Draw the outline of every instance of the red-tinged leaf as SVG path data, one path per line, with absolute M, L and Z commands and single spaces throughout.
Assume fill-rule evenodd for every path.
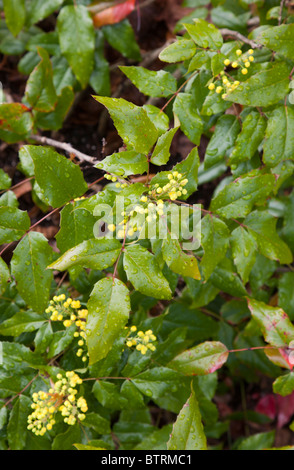
M 24 136 L 32 129 L 33 125 L 33 121 L 32 116 L 28 107 L 21 103 L 5 103 L 0 105 L 0 138 L 8 143 L 12 143 L 21 140 L 19 136 Z
M 93 18 L 93 22 L 95 27 L 101 27 L 107 25 L 118 23 L 127 17 L 134 9 L 136 0 L 126 0 L 125 2 L 108 8 L 96 14 Z
M 264 351 L 269 360 L 280 367 L 292 370 L 294 365 L 294 350 L 290 348 L 280 348 L 278 349 L 274 348 L 272 349 L 265 349 Z
M 280 308 L 270 306 L 254 299 L 248 299 L 248 306 L 253 317 L 259 326 L 266 341 L 273 346 L 284 349 L 287 348 L 294 339 L 294 327 L 286 313 Z
M 278 395 L 270 394 L 266 395 L 260 399 L 255 408 L 256 412 L 264 414 L 271 419 L 277 419 L 277 426 L 279 429 L 289 422 L 291 418 L 294 413 L 294 391 L 292 394 L 285 397 Z

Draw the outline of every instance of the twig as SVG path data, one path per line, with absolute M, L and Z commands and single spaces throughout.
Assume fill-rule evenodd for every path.
M 233 38 L 241 41 L 251 46 L 252 49 L 261 49 L 263 46 L 248 38 L 240 33 L 236 31 L 225 28 L 219 30 L 223 36 L 229 36 Z
M 71 146 L 71 144 L 66 143 L 57 141 L 53 139 L 43 136 L 36 135 L 32 135 L 28 138 L 32 140 L 33 140 L 43 145 L 47 145 L 63 150 L 68 153 L 70 154 L 74 154 L 79 160 L 83 162 L 85 161 L 91 163 L 95 162 L 95 157 L 90 156 L 83 153 L 77 150 Z

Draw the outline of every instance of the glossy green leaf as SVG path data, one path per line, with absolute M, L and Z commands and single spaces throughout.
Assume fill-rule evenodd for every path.
M 283 160 L 294 159 L 293 155 L 294 137 L 293 139 L 294 129 L 294 111 L 291 107 L 283 106 L 279 106 L 269 113 L 269 118 L 265 135 L 263 158 L 264 163 L 268 166 L 273 167 L 275 166 Z
M 170 390 L 171 387 L 175 388 L 177 386 L 177 382 L 181 379 L 178 373 L 173 370 L 163 367 L 155 367 L 151 369 L 141 373 L 137 375 L 131 379 L 133 384 L 145 395 L 150 398 L 156 399 L 163 395 L 166 391 Z
M 5 291 L 8 285 L 8 283 L 10 278 L 10 274 L 8 266 L 2 258 L 0 258 L 0 295 L 2 295 Z
M 235 145 L 230 156 L 229 161 L 231 165 L 244 161 L 249 160 L 253 157 L 264 137 L 266 126 L 266 121 L 265 117 L 261 114 L 255 111 L 251 111 L 246 117 L 242 125 L 242 129 L 236 140 Z
M 60 271 L 68 270 L 74 266 L 81 266 L 87 268 L 103 270 L 114 264 L 121 250 L 121 243 L 116 238 L 110 239 L 103 238 L 99 239 L 94 238 L 84 241 L 78 245 L 68 250 L 58 259 L 47 267 L 51 269 L 56 269 Z
M 293 38 L 294 40 L 294 25 L 292 24 L 283 25 L 271 27 L 267 28 L 264 32 L 263 30 L 258 37 L 258 42 L 278 53 L 292 60 L 293 59 L 294 51 Z
M 29 366 L 33 368 L 39 369 L 47 363 L 44 358 L 34 352 L 29 348 L 21 344 L 14 342 L 15 343 L 1 341 L 2 354 L 3 364 L 6 370 L 12 370 L 14 373 L 18 367 L 25 367 Z
M 12 143 L 17 142 L 27 135 L 32 129 L 33 125 L 33 120 L 32 115 L 28 107 L 23 104 L 19 103 L 4 103 L 0 105 L 0 138 L 8 143 Z
M 221 220 L 215 217 L 211 217 L 210 215 L 206 215 L 201 222 L 201 244 L 204 250 L 204 254 L 200 264 L 204 277 L 207 280 L 211 275 L 216 267 L 226 254 L 229 244 L 229 231 L 227 225 Z
M 98 413 L 91 412 L 86 414 L 86 417 L 83 423 L 83 425 L 90 428 L 94 430 L 99 434 L 110 434 L 111 430 L 110 429 L 110 425 L 109 421 L 98 414 Z
M 154 164 L 159 166 L 164 165 L 167 163 L 170 157 L 170 148 L 172 140 L 174 136 L 178 129 L 177 127 L 172 129 L 171 129 L 165 133 L 160 136 L 158 140 L 151 156 L 151 162 Z
M 293 392 L 294 388 L 294 372 L 289 372 L 279 377 L 274 381 L 273 385 L 273 389 L 274 393 L 284 396 L 290 395 Z
M 7 173 L 1 168 L 0 171 L 0 190 L 7 189 L 11 186 L 11 179 Z
M 176 97 L 173 107 L 173 111 L 180 123 L 181 129 L 184 133 L 195 145 L 199 145 L 201 136 L 203 131 L 203 125 L 202 120 L 198 112 L 195 108 L 195 104 L 192 95 L 187 93 L 179 93 Z
M 129 292 L 124 283 L 117 279 L 105 278 L 96 283 L 89 299 L 87 308 L 89 312 L 87 320 L 86 330 L 90 364 L 102 359 L 107 355 L 117 337 L 127 322 L 129 317 L 129 313 L 131 309 L 129 296 Z
M 45 130 L 57 130 L 61 128 L 66 117 L 70 109 L 74 99 L 74 93 L 71 87 L 67 86 L 62 89 L 61 94 L 57 99 L 57 102 L 55 108 L 52 112 L 47 113 L 41 112 L 37 112 L 35 117 L 37 125 L 41 128 Z
M 64 0 L 50 0 L 49 2 L 45 2 L 42 0 L 31 0 L 29 6 L 28 20 L 30 25 L 37 23 L 53 13 L 64 3 Z
M 94 96 L 95 99 L 107 108 L 118 132 L 125 144 L 131 146 L 139 153 L 148 154 L 148 153 L 156 141 L 158 136 L 158 133 L 155 127 L 147 115 L 146 111 L 141 107 L 135 105 L 121 98 L 111 98 Z
M 177 80 L 168 72 L 163 70 L 157 71 L 152 71 L 140 66 L 120 66 L 120 70 L 127 76 L 142 93 L 148 96 L 155 97 L 167 97 L 173 94 L 177 91 Z
M 255 262 L 256 256 L 257 244 L 253 235 L 243 227 L 239 226 L 232 232 L 230 240 L 234 262 L 237 268 L 238 272 L 245 285 L 248 281 L 249 277 L 252 268 Z
M 47 354 L 48 358 L 51 358 L 58 355 L 62 352 L 65 351 L 68 346 L 70 346 L 74 339 L 74 334 L 76 330 L 76 328 L 75 324 L 70 325 L 72 326 L 66 328 L 65 331 L 61 330 L 54 333 L 48 347 Z
M 33 160 L 35 171 L 36 180 L 40 187 L 46 201 L 53 207 L 60 207 L 72 199 L 83 195 L 87 190 L 87 186 L 82 173 L 79 167 L 65 157 L 57 153 L 56 151 L 49 147 L 27 145 L 22 148 L 23 152 L 27 152 L 29 157 Z
M 244 220 L 244 226 L 248 229 L 255 239 L 260 253 L 266 257 L 273 260 L 277 260 L 282 264 L 287 264 L 292 263 L 293 257 L 289 248 L 286 244 L 278 235 L 276 231 L 276 227 L 277 219 L 273 218 L 269 212 L 265 211 L 254 211 Z
M 150 253 L 147 249 L 137 244 L 138 245 L 131 245 L 125 248 L 123 264 L 129 281 L 132 283 L 136 290 L 146 295 L 160 299 L 171 299 L 171 292 L 169 284 L 158 265 L 154 255 Z
M 8 438 L 9 446 L 11 450 L 21 450 L 25 449 L 26 442 L 27 428 L 27 418 L 30 413 L 31 408 L 30 407 L 31 403 L 31 399 L 24 395 L 20 395 L 17 399 L 13 407 L 9 420 L 7 428 L 7 434 Z
M 96 30 L 95 48 L 94 57 L 94 65 L 92 73 L 90 78 L 89 83 L 94 90 L 96 94 L 106 96 L 110 96 L 111 93 L 110 88 L 110 71 L 109 64 L 107 60 L 104 56 L 104 38 L 103 34 L 101 30 Z
M 113 410 L 120 410 L 128 407 L 128 400 L 123 396 L 120 393 L 118 385 L 108 382 L 105 380 L 98 380 L 94 385 L 92 390 L 95 397 L 102 406 L 108 409 Z
M 103 160 L 95 165 L 96 168 L 102 169 L 107 172 L 126 177 L 130 175 L 141 174 L 148 171 L 148 162 L 146 156 L 137 152 L 138 151 L 130 150 L 112 154 L 108 156 Z
M 213 285 L 221 291 L 225 292 L 230 295 L 234 297 L 235 296 L 241 297 L 247 294 L 246 288 L 237 274 L 236 274 L 234 265 L 231 259 L 225 257 L 219 264 L 215 269 L 211 275 L 210 279 Z
M 294 317 L 294 294 L 293 290 L 294 276 L 294 272 L 290 271 L 282 274 L 279 280 L 278 287 L 278 305 L 286 311 L 292 321 L 293 321 Z
M 26 13 L 25 0 L 3 0 L 3 4 L 6 24 L 13 35 L 17 36 L 22 29 L 24 25 L 26 17 Z
M 143 105 L 143 109 L 146 111 L 147 115 L 151 121 L 152 121 L 158 132 L 159 136 L 165 133 L 169 128 L 169 118 L 165 113 L 155 106 L 151 105 Z
M 58 16 L 57 23 L 57 28 L 61 51 L 66 58 L 75 75 L 83 88 L 87 85 L 93 69 L 94 61 L 95 37 L 95 33 L 92 19 L 87 9 L 84 5 L 67 5 L 62 8 Z
M 242 441 L 238 446 L 238 450 L 244 451 L 247 450 L 268 450 L 274 443 L 275 435 L 275 431 L 268 431 L 270 432 L 259 433 L 244 439 Z
M 164 62 L 172 63 L 179 62 L 189 59 L 193 57 L 197 50 L 194 41 L 184 38 L 180 38 L 175 42 L 166 47 L 159 55 L 159 59 Z
M 227 360 L 229 354 L 225 345 L 220 342 L 214 341 L 207 341 L 185 351 L 174 358 L 167 366 L 185 375 L 207 375 L 219 369 Z
M 163 240 L 162 247 L 162 252 L 163 258 L 166 262 L 170 269 L 174 272 L 180 275 L 190 277 L 196 279 L 201 279 L 201 277 L 198 266 L 197 259 L 193 255 L 189 255 L 183 251 L 178 240 L 172 238 L 168 232 L 167 238 Z
M 23 312 L 19 312 L 9 319 L 5 321 L 0 324 L 0 334 L 4 336 L 18 336 L 24 332 L 30 332 L 40 328 L 44 323 L 46 321 L 45 318 L 38 314 L 31 311 L 27 311 Z
M 284 98 L 288 91 L 289 87 L 289 81 L 290 67 L 284 62 L 274 62 L 267 67 L 267 68 L 260 71 L 253 75 L 246 81 L 240 84 L 238 88 L 228 94 L 225 100 L 249 106 L 260 106 L 267 107 L 272 105 Z
M 33 232 L 29 232 L 22 240 L 14 251 L 11 263 L 11 271 L 17 283 L 17 290 L 30 307 L 37 312 L 43 312 L 47 306 L 49 301 L 50 287 L 53 276 L 51 271 L 45 269 L 51 261 L 53 250 L 49 245 L 47 240 L 41 233 Z
M 254 299 L 248 299 L 248 305 L 253 317 L 259 326 L 266 341 L 273 346 L 280 348 L 287 347 L 294 338 L 294 327 L 287 315 L 281 308 L 273 307 Z
M 205 162 L 205 170 L 223 161 L 228 151 L 232 148 L 239 133 L 240 129 L 240 125 L 238 120 L 235 116 L 231 115 L 222 115 L 218 120 L 215 127 L 212 137 L 209 142 L 206 150 L 204 164 Z
M 112 47 L 120 52 L 123 56 L 136 61 L 140 61 L 141 57 L 140 49 L 137 43 L 134 31 L 128 19 L 126 19 L 118 23 L 104 26 L 102 30 L 105 37 L 107 41 Z
M 175 423 L 174 423 L 172 432 L 169 440 L 167 444 L 167 448 L 169 451 L 180 450 L 207 450 L 207 442 L 203 427 L 201 414 L 199 408 L 198 402 L 193 387 L 192 389 L 192 393 L 180 412 Z
M 195 24 L 191 25 L 187 24 L 184 25 L 193 41 L 198 45 L 206 49 L 207 48 L 214 50 L 218 50 L 222 47 L 223 43 L 223 39 L 221 34 L 218 30 L 213 24 L 209 23 L 202 19 L 198 18 L 194 20 Z
M 254 176 L 246 175 L 226 185 L 212 200 L 210 209 L 219 215 L 226 218 L 235 218 L 244 217 L 249 214 L 256 203 L 263 203 L 273 190 L 275 182 L 275 178 L 274 175 L 263 174 Z
M 30 227 L 30 220 L 26 211 L 22 211 L 15 207 L 5 206 L 0 206 L 0 244 L 7 243 L 20 239 Z

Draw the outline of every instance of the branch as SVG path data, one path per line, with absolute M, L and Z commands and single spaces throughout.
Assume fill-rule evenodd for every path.
M 240 33 L 236 31 L 225 28 L 219 30 L 223 36 L 229 36 L 237 40 L 239 40 L 251 46 L 252 49 L 261 49 L 263 46 L 259 44 L 254 41 L 249 39 L 245 36 L 244 36 Z
M 71 144 L 60 142 L 44 136 L 34 135 L 30 135 L 29 139 L 33 140 L 43 145 L 47 145 L 63 150 L 68 153 L 70 154 L 74 154 L 81 162 L 87 162 L 92 163 L 96 160 L 95 157 L 89 156 L 77 150 L 71 146 Z

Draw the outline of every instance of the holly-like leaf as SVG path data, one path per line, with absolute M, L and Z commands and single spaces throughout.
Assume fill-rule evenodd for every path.
M 231 115 L 222 115 L 218 120 L 215 127 L 211 140 L 210 140 L 206 150 L 204 164 L 205 162 L 205 170 L 223 161 L 228 151 L 232 148 L 239 133 L 240 129 L 240 125 L 238 120 L 235 116 Z
M 142 174 L 148 171 L 148 161 L 145 155 L 141 154 L 136 151 L 132 150 L 128 150 L 107 156 L 104 160 L 95 165 L 97 169 L 98 168 L 111 173 L 121 176 L 125 177 L 131 175 Z
M 164 165 L 167 163 L 170 157 L 170 148 L 172 140 L 174 136 L 178 129 L 177 127 L 172 129 L 171 129 L 165 133 L 160 136 L 154 149 L 151 158 L 151 162 L 154 164 L 159 166 Z
M 189 450 L 207 450 L 207 445 L 206 438 L 203 427 L 201 414 L 195 392 L 192 387 L 192 392 L 189 398 L 181 410 L 174 425 L 166 448 L 170 451 Z
M 103 270 L 114 264 L 121 250 L 121 243 L 116 239 L 105 239 L 107 238 L 95 239 L 92 238 L 84 241 L 78 245 L 68 250 L 58 259 L 48 266 L 49 269 L 56 269 L 62 271 L 67 270 L 75 266 L 81 266 L 86 268 Z
M 188 93 L 179 93 L 176 97 L 173 107 L 173 111 L 180 123 L 181 129 L 184 133 L 195 145 L 199 145 L 201 136 L 203 131 L 203 125 L 202 120 L 195 105 L 194 100 L 192 95 Z
M 174 358 L 167 366 L 177 371 L 189 376 L 200 375 L 207 375 L 219 369 L 227 360 L 229 353 L 225 345 L 220 342 L 214 341 L 207 341 L 185 351 Z
M 25 137 L 32 130 L 33 124 L 33 118 L 31 113 L 28 107 L 23 104 L 19 103 L 4 103 L 0 105 L 0 138 L 5 141 L 9 143 L 13 143 L 18 141 Z
M 219 30 L 212 24 L 202 19 L 198 18 L 194 20 L 195 24 L 186 24 L 184 25 L 190 36 L 195 43 L 204 49 L 208 48 L 214 50 L 218 50 L 222 47 L 223 43 L 223 39 L 221 34 Z
M 277 235 L 276 228 L 277 221 L 268 211 L 254 211 L 244 220 L 244 225 L 249 231 L 255 239 L 257 243 L 259 252 L 266 257 L 273 260 L 277 260 L 282 264 L 292 264 L 293 258 L 291 251 L 284 241 Z
M 232 232 L 230 241 L 232 250 L 233 259 L 241 278 L 245 284 L 247 283 L 253 266 L 256 258 L 257 244 L 253 235 L 243 227 L 239 226 Z
M 71 87 L 67 86 L 61 90 L 61 95 L 57 98 L 57 102 L 55 108 L 52 112 L 47 113 L 41 112 L 37 112 L 35 118 L 37 126 L 45 130 L 57 130 L 61 128 L 64 120 L 67 114 L 70 109 L 74 99 L 74 93 Z
M 189 59 L 193 57 L 197 50 L 194 41 L 184 38 L 180 38 L 175 42 L 166 47 L 159 55 L 159 59 L 164 62 L 172 63 L 181 62 L 185 60 Z
M 8 285 L 8 282 L 10 278 L 10 274 L 8 266 L 2 258 L 0 258 L 0 295 L 2 295 L 5 291 Z
M 107 41 L 112 47 L 120 52 L 123 56 L 136 61 L 140 61 L 141 57 L 140 49 L 136 40 L 135 34 L 133 29 L 128 19 L 124 19 L 124 20 L 112 25 L 108 25 L 104 26 L 102 30 L 105 37 Z
M 294 327 L 286 313 L 280 308 L 270 306 L 257 300 L 248 298 L 248 306 L 253 317 L 259 326 L 266 342 L 273 346 L 280 348 L 287 347 L 294 339 Z
M 65 0 L 50 0 L 50 2 L 45 2 L 42 0 L 31 0 L 28 6 L 28 18 L 29 26 L 37 23 L 50 15 L 60 7 Z
M 283 160 L 294 159 L 293 155 L 294 137 L 293 138 L 294 130 L 294 111 L 291 107 L 283 106 L 279 106 L 269 113 L 269 118 L 266 130 L 265 137 L 263 157 L 263 161 L 267 166 L 274 167 Z
M 189 255 L 183 252 L 183 251 L 178 240 L 172 238 L 168 232 L 167 239 L 164 239 L 162 245 L 162 252 L 163 258 L 166 262 L 170 269 L 174 272 L 180 275 L 193 278 L 199 280 L 201 279 L 201 277 L 198 266 L 197 259 L 193 255 Z
M 117 279 L 105 278 L 96 283 L 92 292 L 87 306 L 88 310 L 88 314 L 86 330 L 90 364 L 92 364 L 104 358 L 108 353 L 117 337 L 127 322 L 129 317 L 129 313 L 131 309 L 129 296 L 129 292 L 124 283 Z
M 181 378 L 178 373 L 173 370 L 169 369 L 165 367 L 156 367 L 141 373 L 132 378 L 132 382 L 142 393 L 148 397 L 156 399 L 163 395 L 172 387 L 176 387 L 176 383 L 177 384 Z
M 255 204 L 264 202 L 273 190 L 275 182 L 275 176 L 268 174 L 252 176 L 247 174 L 243 177 L 237 179 L 231 183 L 227 184 L 212 200 L 210 208 L 219 215 L 226 218 L 233 218 L 246 217 L 251 211 Z
M 230 165 L 232 165 L 244 161 L 249 160 L 253 157 L 264 137 L 266 126 L 266 121 L 265 117 L 261 114 L 255 111 L 251 111 L 246 117 L 242 125 L 242 131 L 238 136 L 236 140 L 235 145 L 230 156 L 229 161 Z
M 215 217 L 211 217 L 210 215 L 206 215 L 201 222 L 201 244 L 204 250 L 204 254 L 202 258 L 200 266 L 201 266 L 203 274 L 206 280 L 210 277 L 216 267 L 226 254 L 229 243 L 229 231 L 227 225 L 221 220 Z
M 279 61 L 271 63 L 267 68 L 260 71 L 253 75 L 246 81 L 239 85 L 237 89 L 227 94 L 225 100 L 230 101 L 244 105 L 253 106 L 260 106 L 267 107 L 276 103 L 285 97 L 289 89 L 289 83 L 290 67 L 284 62 L 277 62 Z
M 121 98 L 113 98 L 94 96 L 95 99 L 107 108 L 118 132 L 125 144 L 132 147 L 138 152 L 147 155 L 158 138 L 158 133 L 155 127 L 149 118 L 144 108 L 135 105 Z
M 30 220 L 27 212 L 19 210 L 18 208 L 9 206 L 0 206 L 0 244 L 7 243 L 20 239 L 30 227 Z
M 21 450 L 25 449 L 27 433 L 27 418 L 30 412 L 31 399 L 23 394 L 19 396 L 14 404 L 9 420 L 7 428 L 7 434 L 10 450 Z
M 36 180 L 46 201 L 53 207 L 60 207 L 74 198 L 81 196 L 86 192 L 88 188 L 81 171 L 79 167 L 65 157 L 57 153 L 56 151 L 49 147 L 27 145 L 22 148 L 22 152 L 26 152 L 33 162 L 35 171 Z
M 137 244 L 135 245 L 131 245 L 125 248 L 123 264 L 128 278 L 135 288 L 137 290 L 148 296 L 154 297 L 160 299 L 171 299 L 171 290 L 168 282 L 163 275 L 154 255 L 150 253 L 147 249 Z
M 294 35 L 294 24 L 287 24 L 273 27 L 269 27 L 264 31 L 261 32 L 258 37 L 258 42 L 269 48 L 290 59 L 291 60 L 293 59 L 294 51 L 293 39 Z
M 95 36 L 94 25 L 90 14 L 84 5 L 66 5 L 60 11 L 57 21 L 57 28 L 61 51 L 66 58 L 75 75 L 84 89 L 87 84 L 93 70 L 94 60 Z
M 5 321 L 0 324 L 0 334 L 6 336 L 18 336 L 24 332 L 30 332 L 40 328 L 44 323 L 46 319 L 40 315 L 34 312 L 28 311 L 23 312 L 18 312 L 12 317 Z
M 53 249 L 49 246 L 47 239 L 40 233 L 34 232 L 30 232 L 22 240 L 14 251 L 11 263 L 11 270 L 12 274 L 15 278 L 17 285 L 17 290 L 30 307 L 37 312 L 43 312 L 47 306 L 49 301 L 50 288 L 53 277 L 52 272 L 46 269 L 52 258 Z
M 11 179 L 7 173 L 2 169 L 0 169 L 0 190 L 7 189 L 11 186 Z
M 119 66 L 120 70 L 127 76 L 142 93 L 148 96 L 153 97 L 167 97 L 173 94 L 177 91 L 177 80 L 168 72 L 163 70 L 157 71 L 152 71 L 140 66 Z

